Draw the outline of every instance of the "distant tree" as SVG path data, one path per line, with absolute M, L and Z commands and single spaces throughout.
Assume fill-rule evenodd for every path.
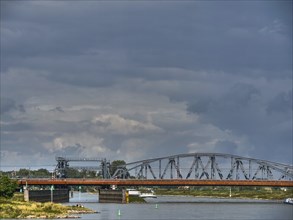
M 115 160 L 111 163 L 110 168 L 110 175 L 113 176 L 119 165 L 120 166 L 124 165 L 127 163 L 123 160 Z
M 17 176 L 22 177 L 29 177 L 30 175 L 30 170 L 26 169 L 19 169 L 21 170 L 17 171 Z
M 67 168 L 66 171 L 66 177 L 69 178 L 92 178 L 96 177 L 96 171 L 87 170 L 85 169 L 81 169 Z
M 9 198 L 11 198 L 16 190 L 17 188 L 17 184 L 16 180 L 13 180 L 8 177 L 8 176 L 3 175 L 1 176 L 0 177 L 0 197 Z
M 81 173 L 76 169 L 72 168 L 67 168 L 66 171 L 66 177 L 69 178 L 81 178 L 83 177 Z
M 40 169 L 39 169 L 35 171 L 31 171 L 32 176 L 35 177 L 44 177 L 42 178 L 48 177 L 46 178 L 51 177 L 52 174 L 46 169 L 42 168 Z
M 86 177 L 91 178 L 95 178 L 97 176 L 97 172 L 95 171 L 88 171 Z

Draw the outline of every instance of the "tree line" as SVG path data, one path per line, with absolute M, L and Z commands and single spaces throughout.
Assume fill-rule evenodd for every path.
M 54 177 L 54 173 L 53 173 L 46 169 L 42 168 L 41 168 L 37 170 L 32 170 L 23 168 L 16 171 L 0 171 L 0 198 L 11 198 L 18 187 L 16 179 L 21 178 L 50 178 Z M 78 169 L 77 169 L 70 168 L 66 169 L 66 174 L 68 178 L 102 178 L 102 176 L 101 172 Z M 118 166 L 126 164 L 124 160 L 115 160 L 110 164 L 109 171 L 111 176 L 114 174 Z
M 22 168 L 16 171 L 0 171 L 0 175 L 4 175 L 9 177 L 12 178 L 54 178 L 55 176 L 54 172 L 50 172 L 49 170 L 43 168 L 37 169 L 39 170 L 34 170 Z M 69 178 L 102 178 L 102 176 L 101 172 L 93 171 L 94 170 L 78 169 L 74 169 L 70 167 L 66 169 L 66 177 Z M 111 176 L 114 174 L 118 166 L 127 164 L 124 160 L 115 160 L 110 164 L 109 171 Z

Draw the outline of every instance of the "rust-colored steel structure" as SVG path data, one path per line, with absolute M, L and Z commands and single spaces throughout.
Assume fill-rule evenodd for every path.
M 19 185 L 53 185 L 66 186 L 81 185 L 85 185 L 90 186 L 88 185 L 102 186 L 106 185 L 129 186 L 259 186 L 282 187 L 293 187 L 293 181 L 281 180 L 201 180 L 179 179 L 164 179 L 156 180 L 144 179 L 146 180 L 138 179 L 22 179 L 17 181 Z

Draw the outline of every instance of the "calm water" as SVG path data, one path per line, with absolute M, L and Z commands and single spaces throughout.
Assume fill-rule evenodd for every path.
M 212 220 L 220 219 L 247 220 L 293 220 L 293 206 L 284 204 L 280 202 L 260 200 L 260 201 L 239 199 L 221 199 L 201 198 L 178 196 L 164 196 L 153 199 L 148 199 L 148 203 L 144 204 L 105 204 L 97 203 L 98 199 L 97 195 L 93 194 L 75 194 L 69 204 L 73 205 L 77 203 L 83 204 L 84 206 L 100 212 L 96 214 L 81 215 L 81 219 L 88 220 L 96 219 L 94 220 L 107 219 L 112 220 L 117 219 L 134 220 L 141 219 L 150 220 L 161 219 L 189 219 Z M 118 215 L 119 209 L 121 216 Z

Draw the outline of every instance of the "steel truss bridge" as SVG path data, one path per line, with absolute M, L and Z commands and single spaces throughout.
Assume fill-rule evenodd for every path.
M 250 158 L 227 154 L 213 153 L 192 153 L 190 154 L 182 154 L 139 161 L 125 164 L 125 165 L 119 167 L 111 178 L 119 178 L 126 179 L 132 177 L 136 179 L 175 179 L 214 180 L 293 180 L 293 166 L 264 160 Z
M 79 186 L 83 185 L 88 186 L 108 186 L 112 185 L 123 186 L 257 186 L 280 187 L 293 187 L 293 181 L 289 181 L 281 180 L 277 181 L 265 180 L 201 180 L 171 179 L 152 180 L 138 179 L 85 179 L 79 178 L 81 179 L 22 179 L 18 180 L 18 184 L 23 186 L 34 185 L 42 186 L 43 185 L 54 185 L 59 187 L 75 186 Z
M 56 157 L 57 165 L 55 171 L 57 179 L 24 179 L 18 180 L 18 185 L 56 185 L 60 186 L 83 185 L 96 185 L 104 186 L 108 185 L 131 186 L 265 186 L 288 187 L 293 187 L 293 166 L 280 163 L 228 154 L 212 153 L 193 153 L 189 154 L 181 154 L 163 157 L 149 159 L 128 163 L 117 168 L 113 176 L 110 175 L 110 163 L 106 159 L 92 158 L 80 158 Z M 88 179 L 74 179 L 66 178 L 66 170 L 69 168 L 86 169 L 95 169 L 100 170 L 102 174 L 102 178 Z M 83 167 L 79 166 L 75 167 L 70 166 L 69 162 L 95 162 L 95 167 Z

